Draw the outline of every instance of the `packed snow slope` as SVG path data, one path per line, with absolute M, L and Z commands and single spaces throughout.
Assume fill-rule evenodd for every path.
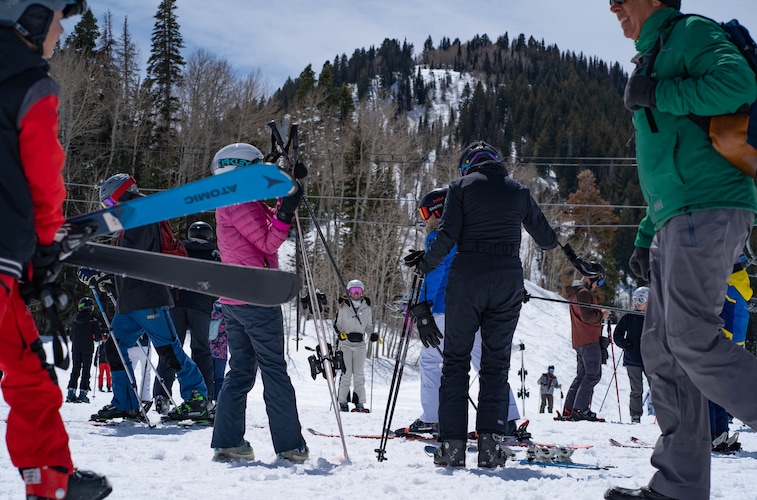
M 611 485 L 635 487 L 645 484 L 654 472 L 649 463 L 650 449 L 612 447 L 609 438 L 628 443 L 633 436 L 652 443 L 660 433 L 652 416 L 644 415 L 641 424 L 631 424 L 628 409 L 628 382 L 622 363 L 618 368 L 619 405 L 611 361 L 604 365 L 602 380 L 595 390 L 592 408 L 609 422 L 555 422 L 550 414 L 538 414 L 538 377 L 552 363 L 565 393 L 575 373 L 575 356 L 571 346 L 567 305 L 544 301 L 536 297 L 560 298 L 527 282 L 527 288 L 534 297 L 524 305 L 515 337 L 510 380 L 517 394 L 522 354 L 530 397 L 525 400 L 525 419 L 530 420 L 529 428 L 536 442 L 592 447 L 575 451 L 574 462 L 612 466 L 609 470 L 579 470 L 508 463 L 506 467 L 493 470 L 476 468 L 476 455 L 470 452 L 466 469 L 436 468 L 423 448 L 430 443 L 391 438 L 386 445 L 386 461 L 377 461 L 378 439 L 347 437 L 348 460 L 344 456 L 340 440 L 308 434 L 307 427 L 326 433 L 338 433 L 325 379 L 312 380 L 304 346 L 316 346 L 314 325 L 310 321 L 296 351 L 293 319 L 286 321 L 291 333 L 287 341 L 289 370 L 297 395 L 300 421 L 311 452 L 310 461 L 300 465 L 276 461 L 268 430 L 260 378 L 248 398 L 246 436 L 255 450 L 256 460 L 233 465 L 212 462 L 211 427 L 146 426 L 125 424 L 115 427 L 95 426 L 88 422 L 90 415 L 109 402 L 109 393 L 96 392 L 91 404 L 64 403 L 61 412 L 66 423 L 75 465 L 107 475 L 115 488 L 109 499 L 272 499 L 297 497 L 319 499 L 391 498 L 426 499 L 495 498 L 539 500 L 573 497 L 599 499 Z M 744 450 L 735 456 L 712 456 L 712 497 L 723 499 L 757 498 L 752 477 L 757 477 L 757 434 L 735 421 L 731 429 L 739 431 Z M 395 363 L 394 359 L 378 358 L 366 363 L 367 392 L 373 413 L 341 413 L 346 434 L 380 434 Z M 414 338 L 401 384 L 392 428 L 408 426 L 420 413 L 417 361 L 418 343 Z M 0 499 L 23 499 L 23 485 L 3 446 L 0 450 Z M 5 431 L 8 406 L 0 400 L 0 430 Z M 60 385 L 64 391 L 69 374 L 59 370 Z M 288 304 L 283 307 L 289 318 L 294 318 L 294 308 Z M 525 448 L 515 448 L 516 456 L 525 458 Z M 471 394 L 476 400 L 477 384 L 472 384 Z M 560 407 L 560 394 L 556 391 L 555 406 Z M 160 417 L 152 410 L 149 415 L 154 422 Z M 470 430 L 475 414 L 470 406 Z M 173 397 L 180 400 L 176 383 Z M 517 349 L 521 341 L 526 350 Z

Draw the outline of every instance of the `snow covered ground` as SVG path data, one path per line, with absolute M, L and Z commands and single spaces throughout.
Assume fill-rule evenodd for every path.
M 517 394 L 521 354 L 516 345 L 523 341 L 527 388 L 532 395 L 525 402 L 525 417 L 536 442 L 593 446 L 574 452 L 574 462 L 615 466 L 609 470 L 576 470 L 509 463 L 505 468 L 490 470 L 476 468 L 476 454 L 469 454 L 466 469 L 436 468 L 424 450 L 424 442 L 390 439 L 386 447 L 386 461 L 377 462 L 378 440 L 347 438 L 348 460 L 344 459 L 340 440 L 309 435 L 308 427 L 327 433 L 338 432 L 325 379 L 311 380 L 305 347 L 316 345 L 311 323 L 297 353 L 292 335 L 289 347 L 289 369 L 297 394 L 300 419 L 312 458 L 302 466 L 276 461 L 268 430 L 260 380 L 249 396 L 246 438 L 254 445 L 256 461 L 232 465 L 211 462 L 211 428 L 159 426 L 153 429 L 140 426 L 98 427 L 88 423 L 89 415 L 110 401 L 107 393 L 97 393 L 92 404 L 63 404 L 62 412 L 70 437 L 71 448 L 76 466 L 106 474 L 115 488 L 109 499 L 172 498 L 176 499 L 303 498 L 328 499 L 379 498 L 447 499 L 474 498 L 538 499 L 575 498 L 599 499 L 613 484 L 634 487 L 645 484 L 654 471 L 648 462 L 651 450 L 613 447 L 608 438 L 626 442 L 633 436 L 653 443 L 659 433 L 652 416 L 644 416 L 641 424 L 631 424 L 627 409 L 628 383 L 622 364 L 618 369 L 622 424 L 620 420 L 611 364 L 604 365 L 602 380 L 595 390 L 593 407 L 608 423 L 573 423 L 553 421 L 552 416 L 538 413 L 538 377 L 552 363 L 565 393 L 575 372 L 575 355 L 571 348 L 567 305 L 533 299 L 524 305 L 515 339 L 510 380 Z M 757 498 L 754 479 L 757 475 L 757 434 L 735 421 L 732 430 L 740 430 L 744 451 L 735 456 L 717 456 L 712 459 L 712 498 L 731 499 Z M 369 414 L 341 413 L 346 434 L 380 434 L 395 360 L 377 359 L 366 363 L 367 390 L 374 412 Z M 417 349 L 412 349 L 404 374 L 392 428 L 407 426 L 420 414 Z M 0 499 L 23 499 L 23 486 L 4 446 L 0 448 Z M 528 290 L 536 297 L 559 298 L 527 283 Z M 8 406 L 0 400 L 0 431 L 4 432 Z M 65 386 L 69 375 L 59 371 L 61 386 Z M 525 448 L 514 448 L 519 457 L 525 458 Z M 474 398 L 477 388 L 474 383 L 471 392 Z M 149 417 L 159 419 L 154 410 Z M 561 405 L 558 392 L 555 405 Z

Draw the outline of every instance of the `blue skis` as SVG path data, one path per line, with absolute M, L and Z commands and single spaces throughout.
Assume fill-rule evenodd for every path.
M 63 242 L 63 250 L 68 253 L 81 246 L 88 240 L 94 237 L 209 210 L 250 201 L 276 198 L 286 196 L 294 191 L 294 179 L 275 164 L 257 164 L 252 166 L 241 168 L 216 176 L 209 177 L 104 209 L 68 219 L 69 235 Z

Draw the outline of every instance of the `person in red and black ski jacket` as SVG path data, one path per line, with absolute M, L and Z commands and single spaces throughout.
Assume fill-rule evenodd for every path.
M 3 396 L 10 408 L 7 421 L 6 438 L 11 463 L 20 470 L 28 497 L 60 498 L 98 491 L 102 499 L 112 490 L 106 479 L 93 473 L 75 470 L 69 449 L 68 436 L 59 412 L 63 399 L 53 367 L 48 362 L 33 318 L 25 303 L 53 285 L 59 271 L 60 242 L 65 233 L 59 230 L 64 223 L 63 204 L 66 194 L 62 172 L 66 157 L 58 138 L 58 85 L 48 74 L 48 61 L 63 31 L 61 19 L 87 10 L 84 0 L 20 1 L 0 3 L 0 153 L 0 211 L 4 238 L 0 239 L 0 366 Z

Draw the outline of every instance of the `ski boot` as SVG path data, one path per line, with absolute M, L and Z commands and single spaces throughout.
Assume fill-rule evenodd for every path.
M 243 459 L 250 461 L 254 460 L 254 453 L 253 449 L 248 441 L 244 441 L 242 445 L 236 447 L 224 448 L 214 448 L 214 452 L 213 461 L 218 462 L 226 462 L 239 461 Z
M 672 498 L 658 493 L 647 486 L 636 489 L 631 489 L 619 487 L 613 487 L 605 492 L 604 499 L 609 500 L 673 500 Z
M 67 393 L 66 402 L 74 403 L 78 402 L 75 392 L 75 389 L 73 389 L 69 388 Z
M 491 468 L 495 468 L 499 466 L 504 466 L 508 457 L 507 448 L 501 442 L 504 436 L 499 434 L 483 432 L 478 434 L 478 467 Z
M 371 411 L 370 410 L 365 408 L 362 404 L 358 404 L 350 411 L 355 412 L 364 413 L 368 413 Z
M 342 412 L 350 412 L 348 403 L 339 403 L 339 410 Z
M 167 416 L 169 419 L 178 421 L 185 420 L 209 420 L 208 407 L 208 400 L 199 391 L 194 390 L 190 399 L 187 400 L 182 404 L 178 406 L 173 410 L 168 412 Z
M 155 410 L 162 415 L 167 415 L 170 409 L 170 400 L 165 396 L 161 395 L 157 395 L 154 399 Z
M 21 473 L 26 485 L 26 500 L 40 500 L 60 498 L 102 500 L 112 492 L 112 487 L 106 478 L 93 472 L 76 470 L 71 475 L 66 468 L 46 467 L 20 469 Z
M 90 403 L 90 400 L 87 395 L 88 391 L 84 390 L 80 390 L 79 393 L 77 400 L 80 403 Z
M 304 443 L 301 447 L 283 452 L 279 452 L 275 455 L 277 460 L 287 460 L 294 463 L 301 463 L 309 459 L 309 448 Z
M 419 419 L 417 419 L 412 423 L 405 429 L 397 429 L 403 433 L 426 433 L 434 435 L 438 435 L 438 423 L 428 423 L 423 421 Z M 394 434 L 400 435 L 396 430 Z
M 467 440 L 445 440 L 434 452 L 434 464 L 438 466 L 465 467 Z

